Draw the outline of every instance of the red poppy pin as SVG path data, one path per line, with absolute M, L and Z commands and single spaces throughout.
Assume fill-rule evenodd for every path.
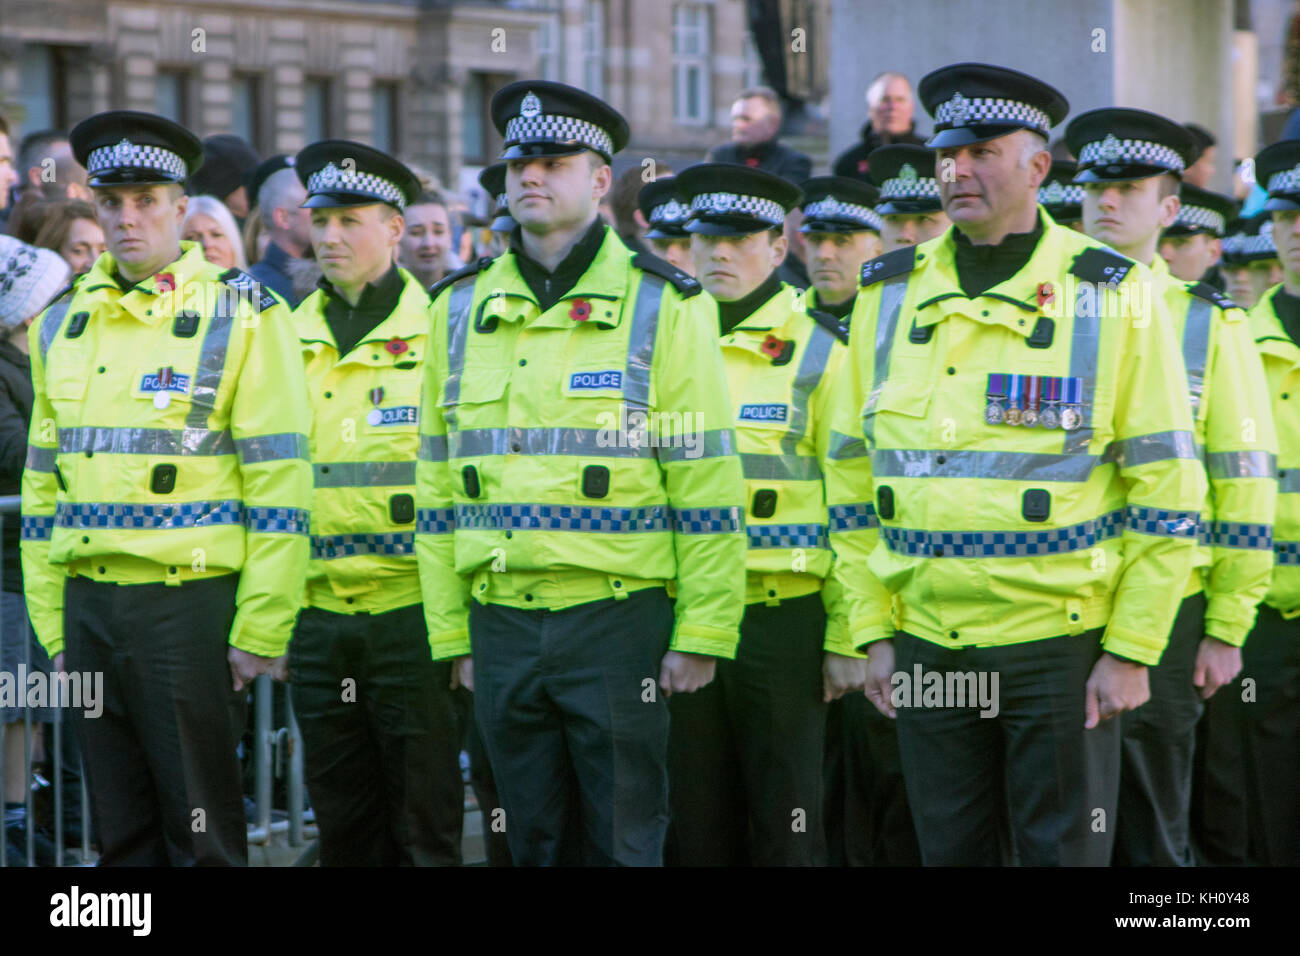
M 784 341 L 769 333 L 766 337 L 761 346 L 761 350 L 766 354 L 773 358 L 778 358 L 781 354 L 785 345 Z
M 867 159 L 860 159 L 857 164 L 858 173 L 867 173 L 869 170 L 869 165 Z
M 1042 282 L 1037 289 L 1037 302 L 1040 309 L 1052 304 L 1055 299 L 1055 291 L 1053 285 L 1049 282 Z
M 759 164 L 759 159 L 755 157 L 747 157 L 745 160 L 745 165 L 752 167 L 757 167 Z
M 399 338 L 394 338 L 384 344 L 385 349 L 394 356 L 401 355 L 409 350 L 409 346 L 407 342 Z
M 156 274 L 154 278 L 156 291 L 163 293 L 175 291 L 175 281 L 173 273 L 168 272 Z
M 571 308 L 568 316 L 575 321 L 584 322 L 588 320 L 592 313 L 592 304 L 587 300 L 579 298 L 573 300 Z

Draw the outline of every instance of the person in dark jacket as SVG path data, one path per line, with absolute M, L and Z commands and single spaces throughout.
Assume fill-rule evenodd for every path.
M 782 108 L 777 94 L 767 86 L 744 89 L 731 108 L 732 142 L 713 147 L 706 156 L 709 162 L 732 163 L 754 167 L 781 177 L 796 185 L 811 177 L 811 158 L 776 141 L 782 122 Z
M 879 146 L 897 143 L 924 145 L 925 138 L 916 134 L 914 120 L 914 99 L 910 83 L 900 72 L 885 72 L 878 75 L 869 86 L 866 93 L 868 120 L 862 128 L 859 142 L 839 156 L 833 164 L 833 175 L 851 178 L 865 178 L 870 171 L 869 154 Z
M 307 193 L 293 170 L 294 158 L 280 154 L 263 161 L 246 179 L 245 186 L 249 199 L 260 213 L 265 231 L 269 238 L 266 249 L 257 262 L 249 268 L 249 274 L 286 301 L 292 309 L 304 298 L 295 292 L 290 270 L 291 261 L 307 257 L 310 252 L 310 216 L 308 210 L 301 208 Z M 249 247 L 247 251 L 252 259 L 256 250 Z

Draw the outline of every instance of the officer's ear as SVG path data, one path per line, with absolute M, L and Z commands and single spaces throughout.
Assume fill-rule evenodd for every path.
M 404 216 L 395 207 L 384 205 L 388 213 L 387 220 L 385 224 L 387 238 L 391 245 L 396 247 L 405 231 L 405 223 Z
M 768 234 L 771 238 L 770 248 L 771 260 L 772 269 L 779 267 L 786 257 L 789 246 L 788 241 L 782 231 L 773 228 Z
M 1160 214 L 1159 224 L 1162 231 L 1172 225 L 1176 219 L 1181 206 L 1181 202 L 1178 192 L 1179 181 L 1171 175 L 1167 174 L 1161 177 L 1159 198 Z
M 593 175 L 593 196 L 598 203 L 608 194 L 612 186 L 612 169 L 599 154 L 589 153 Z
M 1221 240 L 1217 237 L 1209 237 L 1209 243 L 1211 251 L 1211 257 L 1210 267 L 1216 266 L 1220 263 L 1222 255 L 1222 245 Z
M 176 221 L 178 229 L 183 222 L 188 205 L 188 197 L 181 186 L 176 184 L 171 184 L 166 187 L 174 204 Z

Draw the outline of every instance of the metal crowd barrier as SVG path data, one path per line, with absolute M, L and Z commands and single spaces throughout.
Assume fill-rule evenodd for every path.
M 265 674 L 254 681 L 254 821 L 248 825 L 248 844 L 269 845 L 276 834 L 284 834 L 289 847 L 306 847 L 298 863 L 309 866 L 314 858 L 314 845 L 308 845 L 306 837 L 314 835 L 304 823 L 305 796 L 302 741 L 287 684 L 278 690 L 284 697 L 287 727 L 273 728 L 274 682 Z M 53 763 L 52 797 L 57 865 L 62 865 L 65 855 L 62 735 L 67 732 L 62 707 L 53 707 L 52 740 L 45 741 Z M 27 866 L 34 866 L 35 796 L 32 784 L 34 728 L 30 709 L 25 706 L 24 687 L 17 687 L 17 675 L 12 675 L 23 714 L 24 742 L 24 790 L 25 794 Z M 91 864 L 91 818 L 88 792 L 83 767 L 80 789 L 82 840 L 79 858 L 82 865 Z M 286 779 L 288 805 L 286 819 L 273 819 L 272 799 L 274 780 L 280 776 Z M 21 496 L 0 496 L 0 531 L 20 513 Z M 22 660 L 28 673 L 32 672 L 29 620 L 24 615 Z M 0 838 L 0 868 L 9 865 L 7 840 Z M 0 745 L 0 783 L 5 779 L 5 748 Z M 3 575 L 4 552 L 0 549 L 0 575 Z M 0 637 L 5 624 L 0 614 Z

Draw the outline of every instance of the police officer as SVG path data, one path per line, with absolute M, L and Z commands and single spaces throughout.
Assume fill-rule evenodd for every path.
M 879 184 L 880 201 L 875 210 L 882 220 L 881 234 L 882 246 L 886 252 L 902 247 L 914 245 L 942 234 L 950 224 L 941 204 L 935 172 L 934 152 L 926 147 L 906 144 L 877 147 L 869 156 L 873 179 Z
M 293 312 L 314 407 L 310 449 L 314 480 L 312 546 L 305 601 L 290 648 L 292 694 L 305 745 L 305 773 L 319 824 L 322 865 L 459 864 L 463 799 L 450 663 L 431 660 L 414 549 L 414 486 L 421 368 L 427 354 L 428 296 L 418 279 L 392 261 L 406 226 L 402 211 L 421 194 L 417 177 L 395 159 L 362 144 L 332 140 L 311 144 L 297 155 L 294 167 L 306 190 L 313 248 L 323 273 L 318 289 Z
M 257 206 L 268 241 L 265 251 L 248 272 L 292 307 L 298 304 L 289 270 L 291 263 L 302 258 L 310 247 L 309 215 L 302 207 L 305 196 L 301 182 L 293 171 L 294 157 L 278 154 L 264 161 L 246 176 L 246 190 L 249 201 Z M 256 249 L 248 249 L 250 255 L 256 254 Z
M 1184 182 L 1179 189 L 1179 207 L 1176 219 L 1162 234 L 1159 246 L 1160 256 L 1167 262 L 1170 274 L 1177 278 L 1191 282 L 1203 281 L 1220 291 L 1224 291 L 1224 280 L 1218 266 L 1222 256 L 1222 241 L 1225 237 L 1227 223 L 1236 216 L 1237 203 L 1230 197 L 1207 191 Z
M 819 459 L 826 451 L 829 388 L 845 355 L 836 321 L 826 313 L 809 313 L 800 291 L 781 282 L 776 271 L 785 254 L 784 217 L 800 201 L 799 187 L 761 170 L 702 163 L 677 176 L 677 189 L 692 211 L 687 224 L 697 276 L 716 302 L 733 419 L 744 469 L 748 535 L 747 580 L 740 647 L 734 660 L 719 662 L 717 681 L 695 694 L 673 699 L 669 752 L 672 817 L 667 861 L 681 865 L 824 865 L 825 859 L 821 773 L 827 702 L 864 682 L 866 662 L 847 645 L 843 625 L 827 621 L 837 593 L 826 586 L 832 557 L 825 539 L 826 508 Z
M 288 644 L 306 567 L 310 472 L 305 453 L 309 414 L 303 370 L 286 309 L 245 273 L 209 265 L 197 244 L 178 240 L 186 203 L 181 186 L 201 161 L 201 146 L 192 134 L 163 117 L 116 110 L 83 120 L 70 136 L 77 160 L 87 168 L 108 250 L 31 328 L 34 417 L 23 487 L 23 567 L 29 611 L 38 637 L 61 669 L 105 676 L 103 714 L 91 720 L 74 707 L 73 720 L 82 744 L 102 865 L 245 864 L 247 853 L 236 744 L 237 692 L 275 664 Z
M 1279 435 L 1277 523 L 1275 529 L 1273 576 L 1254 628 L 1243 649 L 1243 676 L 1254 683 L 1252 695 L 1237 689 L 1224 696 L 1242 731 L 1237 743 L 1245 776 L 1247 852 L 1246 862 L 1262 865 L 1300 865 L 1300 770 L 1295 759 L 1300 750 L 1300 606 L 1300 486 L 1295 479 L 1300 465 L 1300 416 L 1296 412 L 1297 368 L 1300 364 L 1300 140 L 1284 140 L 1268 147 L 1256 157 L 1257 180 L 1269 190 L 1264 212 L 1272 218 L 1272 236 L 1283 273 L 1283 283 L 1267 291 L 1250 313 Z
M 1082 210 L 1083 192 L 1082 187 L 1073 183 L 1077 172 L 1077 163 L 1065 160 L 1053 160 L 1047 178 L 1039 188 L 1038 202 L 1057 223 L 1082 231 Z
M 495 163 L 484 168 L 480 173 L 478 179 L 480 186 L 488 193 L 492 216 L 488 228 L 492 235 L 490 250 L 492 257 L 499 255 L 508 247 L 509 236 L 517 224 L 510 214 L 505 184 L 506 170 L 506 163 Z
M 1249 290 L 1249 306 L 1257 304 L 1268 290 L 1283 282 L 1284 275 L 1273 233 L 1275 225 L 1271 212 L 1266 209 L 1241 221 L 1241 237 L 1234 251 L 1234 259 L 1236 263 L 1245 265 L 1248 271 Z
M 1151 269 L 1155 293 L 1163 298 L 1182 350 L 1189 385 L 1195 444 L 1167 448 L 1160 436 L 1149 436 L 1131 453 L 1204 457 L 1210 492 L 1202 506 L 1196 569 L 1183 591 L 1182 602 L 1160 664 L 1149 671 L 1151 699 L 1138 710 L 1122 714 L 1123 743 L 1114 863 L 1131 866 L 1192 865 L 1188 823 L 1195 727 L 1205 700 L 1241 670 L 1241 650 L 1267 586 L 1272 564 L 1271 538 L 1275 500 L 1276 439 L 1261 367 L 1244 312 L 1206 283 L 1176 280 L 1156 250 L 1159 235 L 1179 217 L 1179 177 L 1195 153 L 1191 136 L 1181 124 L 1142 110 L 1107 108 L 1082 113 L 1067 126 L 1066 142 L 1079 160 L 1078 180 L 1084 189 L 1084 232 Z
M 533 80 L 510 84 L 493 95 L 490 114 L 504 138 L 510 211 L 519 224 L 506 255 L 479 260 L 434 290 L 432 343 L 425 384 L 417 481 L 417 549 L 433 658 L 455 658 L 475 688 L 475 711 L 502 798 L 506 832 L 515 864 L 659 864 L 667 821 L 667 708 L 664 695 L 694 691 L 712 681 L 716 660 L 735 655 L 744 591 L 743 478 L 735 447 L 712 304 L 695 281 L 652 256 L 634 256 L 598 217 L 598 203 L 611 184 L 609 161 L 628 139 L 627 122 L 605 102 L 564 84 Z M 676 586 L 676 609 L 665 591 Z
M 798 230 L 806 236 L 812 289 L 807 296 L 807 306 L 827 313 L 836 318 L 846 338 L 861 265 L 881 253 L 881 218 L 872 208 L 878 198 L 878 191 L 871 184 L 848 178 L 829 176 L 810 179 L 802 183 L 803 201 L 801 207 L 804 219 Z
M 1099 828 L 1097 810 L 1114 817 L 1120 738 L 1116 715 L 1147 700 L 1147 667 L 1159 660 L 1191 567 L 1205 482 L 1199 465 L 1145 436 L 1164 436 L 1174 449 L 1190 442 L 1192 425 L 1178 348 L 1161 303 L 1143 298 L 1144 268 L 1042 215 L 1035 199 L 1049 168 L 1048 134 L 1069 109 L 1060 93 L 1030 76 L 995 66 L 964 63 L 932 72 L 920 83 L 920 97 L 936 121 L 937 161 L 951 160 L 952 177 L 938 184 L 953 229 L 921 246 L 889 253 L 864 266 L 845 371 L 836 398 L 835 446 L 827 480 L 837 577 L 845 586 L 852 643 L 869 648 L 868 696 L 897 722 L 904 774 L 925 864 L 998 863 L 998 821 L 1008 810 L 1014 855 L 1023 865 L 1106 863 L 1111 855 L 1111 827 Z
M 675 176 L 663 176 L 644 185 L 638 195 L 638 207 L 649 226 L 645 238 L 655 253 L 676 268 L 690 275 L 694 275 L 694 265 L 690 252 L 690 234 L 683 229 L 689 212 L 678 191 Z

